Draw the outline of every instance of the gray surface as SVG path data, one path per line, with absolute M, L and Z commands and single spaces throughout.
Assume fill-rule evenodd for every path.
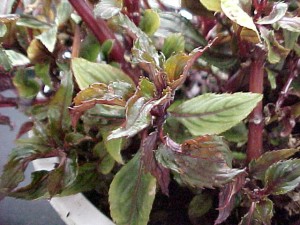
M 0 201 L 0 225 L 64 225 L 64 223 L 59 217 L 47 200 L 42 200 L 30 201 L 22 200 L 11 198 L 6 198 L 2 201 Z M 15 126 L 12 132 L 8 126 L 0 125 L 0 170 L 1 172 L 5 163 L 10 152 L 14 145 L 14 140 L 19 129 L 22 123 L 28 119 L 16 110 L 9 108 L 0 108 L 0 112 L 1 114 L 10 116 Z M 30 168 L 26 173 L 27 180 L 30 176 Z

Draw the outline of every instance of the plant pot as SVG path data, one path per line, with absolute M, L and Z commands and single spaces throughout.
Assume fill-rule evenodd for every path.
M 95 225 L 115 225 L 112 221 L 102 213 L 90 202 L 88 200 L 83 194 L 80 193 L 75 195 L 63 197 L 55 197 L 50 200 L 50 203 L 59 215 L 64 222 L 68 225 L 80 225 L 84 224 Z M 52 157 L 54 158 L 40 159 L 33 161 L 33 165 L 36 170 L 53 170 L 54 164 L 58 162 L 56 158 Z

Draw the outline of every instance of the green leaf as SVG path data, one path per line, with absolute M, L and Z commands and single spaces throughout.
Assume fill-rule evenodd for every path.
M 280 27 L 289 31 L 294 32 L 300 33 L 300 17 L 287 17 L 285 16 L 283 17 L 277 22 Z
M 260 200 L 262 201 L 252 203 L 253 205 L 247 214 L 244 216 L 239 224 L 240 225 L 271 225 L 271 220 L 273 216 L 273 203 L 272 201 L 268 199 L 263 199 L 265 200 Z
M 103 129 L 102 133 L 104 141 L 104 144 L 107 150 L 107 151 L 113 159 L 117 161 L 118 163 L 123 164 L 124 164 L 121 153 L 121 151 L 123 147 L 124 142 L 125 142 L 124 138 L 120 138 L 109 140 L 106 138 L 109 136 L 110 132 L 107 128 L 105 129 Z
M 10 59 L 6 53 L 6 51 L 0 47 L 0 63 L 4 68 L 6 70 L 10 70 L 12 67 L 12 63 Z
M 276 195 L 284 194 L 296 188 L 300 183 L 300 159 L 292 159 L 290 160 L 282 161 L 275 163 L 268 168 L 265 174 L 264 181 L 265 188 L 266 192 L 271 194 Z
M 190 203 L 188 207 L 188 214 L 190 219 L 192 219 L 192 221 L 199 218 L 204 215 L 211 209 L 213 205 L 213 201 L 212 196 L 206 193 L 202 193 L 195 196 Z
M 191 99 L 181 104 L 170 112 L 171 116 L 173 116 L 186 126 L 191 133 L 196 136 L 206 134 L 218 134 L 223 132 L 229 129 L 237 124 L 245 118 L 253 109 L 262 98 L 261 94 L 249 93 L 219 94 L 208 93 Z
M 284 40 L 284 47 L 288 49 L 293 49 L 295 45 L 297 42 L 298 38 L 300 34 L 300 33 L 292 32 L 287 30 L 283 30 Z
M 231 141 L 229 142 L 241 143 L 245 143 L 247 141 L 248 137 L 248 131 L 246 125 L 244 123 L 240 123 L 230 129 L 222 133 L 222 136 L 224 136 L 226 140 Z
M 146 33 L 146 34 L 150 36 L 154 34 L 156 32 L 160 25 L 160 19 L 159 14 L 155 11 L 151 9 L 146 9 L 148 10 L 145 10 L 142 18 L 139 24 L 140 29 Z
M 235 23 L 236 23 L 241 26 L 249 29 L 254 31 L 259 39 L 259 35 L 258 30 L 257 30 L 252 18 L 244 11 L 240 2 L 240 0 L 221 0 L 221 6 L 222 10 L 227 17 Z
M 24 66 L 29 64 L 30 62 L 30 60 L 24 55 L 13 50 L 5 50 L 5 52 L 8 57 L 12 63 L 12 66 Z
M 257 159 L 252 160 L 249 165 L 249 171 L 252 176 L 257 179 L 262 180 L 264 179 L 266 171 L 269 167 L 275 163 L 279 162 L 278 161 L 286 159 L 290 157 L 300 150 L 297 149 L 283 149 L 281 150 L 268 151 L 262 155 Z
M 48 180 L 47 188 L 50 196 L 51 197 L 55 196 L 55 195 L 60 193 L 63 186 L 64 171 L 64 167 L 62 166 L 60 166 L 49 173 Z
M 44 46 L 48 49 L 49 52 L 53 52 L 54 50 L 57 39 L 56 37 L 57 35 L 58 28 L 56 25 L 48 30 L 37 36 L 36 39 L 40 40 Z
M 92 63 L 84 59 L 79 58 L 76 58 L 72 59 L 72 67 L 73 73 L 80 89 L 82 90 L 86 88 L 90 85 L 94 83 L 100 83 L 109 84 L 110 82 L 119 81 L 123 81 L 131 84 L 134 85 L 133 81 L 121 70 L 117 68 L 111 66 L 107 64 Z
M 62 0 L 57 6 L 57 13 L 56 18 L 55 20 L 57 25 L 60 25 L 66 22 L 70 17 L 73 11 L 73 9 L 69 2 L 66 0 Z
M 116 15 L 122 10 L 123 6 L 123 1 L 121 0 L 101 0 L 95 7 L 94 11 L 94 15 L 97 17 L 103 18 L 104 19 L 108 19 Z
M 164 41 L 163 48 L 162 46 L 162 51 L 166 58 L 168 58 L 173 54 L 180 53 L 178 52 L 183 52 L 185 48 L 185 41 L 183 35 L 179 33 L 173 33 L 175 34 L 170 34 Z
M 2 2 L 1 0 L 1 5 L 2 5 L 0 9 L 0 15 L 10 14 L 13 6 L 15 2 L 15 0 L 3 0 Z
M 282 2 L 277 2 L 279 3 L 275 3 L 271 12 L 268 16 L 263 17 L 263 18 L 258 20 L 256 23 L 259 24 L 263 25 L 266 24 L 271 24 L 275 23 L 279 20 L 286 14 L 288 7 L 288 5 L 287 4 Z
M 201 3 L 209 10 L 219 12 L 221 11 L 221 0 L 200 0 Z
M 89 33 L 87 35 L 81 43 L 80 47 L 80 51 L 79 55 L 80 57 L 92 62 L 95 62 L 100 52 L 101 47 L 95 36 Z
M 32 78 L 31 79 L 29 72 L 24 70 L 18 70 L 16 73 L 15 77 L 13 78 L 13 82 L 17 89 L 19 93 L 19 94 L 22 98 L 26 98 L 30 99 L 35 97 L 38 93 L 40 89 L 39 83 Z
M 287 49 L 283 47 L 283 46 L 279 44 L 275 37 L 274 31 L 273 30 L 269 30 L 263 27 L 260 28 L 261 36 L 263 38 L 267 45 L 268 49 L 268 61 L 272 64 L 274 64 L 280 62 L 281 60 L 286 58 L 290 51 L 290 49 Z
M 0 38 L 4 37 L 7 31 L 7 26 L 4 24 L 0 22 Z
M 275 90 L 277 86 L 276 81 L 276 79 L 277 73 L 273 71 L 268 68 L 266 68 L 267 73 L 269 82 L 270 82 L 271 88 L 273 90 Z
M 98 158 L 99 156 L 99 164 L 98 168 L 101 173 L 105 175 L 109 173 L 110 173 L 113 168 L 115 164 L 115 161 L 107 151 L 107 150 L 105 147 L 103 142 L 99 142 L 98 145 L 97 143 L 93 149 L 93 153 L 97 155 Z
M 111 215 L 116 224 L 121 225 L 147 225 L 149 218 L 150 213 L 155 196 L 156 192 L 156 179 L 148 173 L 144 173 L 142 166 L 140 163 L 140 155 L 139 153 L 124 166 L 122 168 L 115 176 L 110 186 L 109 193 L 109 198 Z
M 40 77 L 43 83 L 48 86 L 52 89 L 53 88 L 52 85 L 50 74 L 49 75 L 50 64 L 35 64 L 34 69 L 35 69 L 35 73 L 37 77 Z
M 205 135 L 207 136 L 201 136 L 197 138 L 185 141 L 181 146 L 182 150 L 178 151 L 173 150 L 165 144 L 161 144 L 156 152 L 156 157 L 159 163 L 173 171 L 177 176 L 177 180 L 182 183 L 191 187 L 202 188 L 208 188 L 219 187 L 231 181 L 237 175 L 244 172 L 244 170 L 234 169 L 231 168 L 232 159 L 232 155 L 228 147 L 221 137 Z
M 26 15 L 23 14 L 19 19 L 16 24 L 19 26 L 22 26 L 31 28 L 36 29 L 41 29 L 41 30 L 45 29 L 49 29 L 53 26 L 52 25 L 43 21 L 39 20 L 35 17 L 34 16 Z

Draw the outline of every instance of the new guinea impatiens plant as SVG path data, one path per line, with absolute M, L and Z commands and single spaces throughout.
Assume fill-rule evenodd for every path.
M 299 194 L 300 172 L 299 145 L 300 89 L 299 70 L 300 3 L 296 1 L 240 0 L 182 0 L 181 6 L 170 5 L 161 0 L 152 1 L 144 0 L 37 0 L 33 1 L 5 0 L 0 11 L 0 91 L 13 90 L 18 97 L 0 96 L 0 107 L 18 107 L 29 117 L 29 121 L 20 128 L 17 143 L 4 167 L 0 182 L 0 199 L 8 196 L 30 200 L 70 195 L 80 192 L 92 193 L 102 211 L 108 214 L 117 225 L 164 224 L 168 225 L 209 224 L 270 225 L 300 223 Z M 32 173 L 31 183 L 24 186 L 19 185 L 24 179 L 24 172 L 33 160 L 57 156 L 58 162 L 50 171 L 40 170 Z M 10 117 L 1 114 L 0 123 L 11 126 Z M 18 139 L 29 131 L 33 132 L 30 138 Z

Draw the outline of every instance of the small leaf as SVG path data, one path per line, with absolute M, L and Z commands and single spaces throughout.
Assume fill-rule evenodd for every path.
M 231 141 L 229 142 L 241 143 L 245 143 L 248 139 L 248 131 L 245 124 L 244 123 L 240 123 L 230 129 L 222 133 L 222 136 L 224 136 L 226 140 Z
M 282 28 L 292 32 L 295 32 L 300 33 L 300 17 L 287 17 L 286 16 L 282 17 L 278 22 L 278 25 Z
M 178 52 L 183 52 L 185 48 L 185 41 L 183 36 L 179 33 L 169 35 L 164 41 L 164 44 L 162 48 L 162 51 L 166 58 L 168 58 L 173 54 L 180 53 Z
M 264 17 L 256 22 L 258 24 L 264 25 L 265 24 L 271 24 L 275 23 L 279 20 L 286 14 L 288 7 L 288 5 L 287 4 L 282 2 L 277 2 L 279 3 L 275 3 L 271 12 L 269 15 Z
M 36 76 L 41 78 L 42 82 L 49 87 L 52 88 L 52 84 L 50 74 L 49 75 L 50 64 L 35 64 L 35 68 L 34 66 Z
M 143 169 L 140 163 L 140 155 L 136 154 L 134 158 L 127 163 L 115 176 L 110 186 L 109 193 L 109 198 L 111 215 L 114 221 L 119 225 L 147 225 L 149 218 L 150 213 L 156 192 L 156 182 L 155 178 L 148 173 L 144 173 Z
M 29 64 L 30 62 L 30 60 L 24 55 L 13 50 L 5 50 L 5 52 L 8 57 L 12 63 L 12 66 L 25 66 Z
M 186 126 L 191 133 L 196 136 L 206 134 L 216 134 L 221 133 L 229 129 L 237 124 L 247 116 L 253 109 L 256 105 L 262 98 L 261 94 L 248 93 L 220 94 L 207 93 L 194 98 L 184 102 L 170 112 L 171 116 L 173 116 Z
M 57 6 L 56 18 L 55 20 L 57 25 L 60 25 L 66 22 L 70 17 L 72 13 L 73 9 L 69 2 L 65 0 L 62 0 Z
M 271 194 L 276 195 L 284 194 L 296 188 L 300 183 L 300 159 L 290 159 L 292 160 L 280 161 L 276 163 L 275 163 L 268 168 L 265 174 L 264 181 L 265 188 L 266 192 Z
M 142 18 L 139 25 L 140 29 L 146 33 L 146 34 L 150 36 L 154 34 L 156 32 L 160 25 L 160 18 L 158 13 L 151 9 L 146 9 L 148 10 L 145 10 Z
M 288 158 L 295 154 L 295 153 L 299 151 L 299 149 L 283 149 L 281 150 L 268 151 L 262 155 L 257 159 L 252 160 L 249 165 L 249 171 L 252 176 L 257 179 L 262 180 L 264 179 L 265 175 L 266 172 L 269 167 L 275 163 Z
M 54 50 L 57 39 L 57 34 L 58 28 L 59 27 L 55 26 L 37 36 L 36 39 L 40 40 L 44 46 L 48 49 L 49 52 L 53 52 Z
M 200 0 L 201 3 L 209 10 L 219 12 L 221 11 L 221 0 Z
M 123 5 L 123 1 L 121 0 L 101 0 L 95 7 L 94 11 L 94 15 L 97 17 L 103 18 L 104 19 L 108 19 L 118 14 L 122 9 Z
M 241 5 L 239 0 L 233 0 L 235 1 L 229 0 L 221 0 L 221 6 L 222 10 L 226 16 L 234 22 L 243 27 L 245 27 L 249 29 L 254 31 L 259 39 L 259 34 L 254 23 L 252 19 L 243 9 Z
M 92 63 L 84 59 L 79 58 L 76 58 L 72 59 L 72 69 L 77 82 L 81 90 L 85 89 L 86 88 L 90 85 L 94 83 L 100 83 L 109 84 L 110 82 L 119 81 L 123 81 L 132 84 L 134 84 L 132 80 L 121 70 L 117 68 L 111 66 L 107 64 Z
M 15 77 L 13 78 L 13 82 L 17 89 L 19 93 L 19 94 L 22 98 L 26 98 L 31 99 L 35 97 L 38 93 L 40 89 L 40 87 L 38 83 L 32 78 L 30 76 L 29 72 L 22 70 L 18 70 L 16 73 Z
M 197 219 L 203 216 L 204 215 L 212 208 L 213 202 L 212 196 L 206 193 L 202 193 L 195 196 L 190 203 L 188 207 L 188 214 L 190 219 Z
M 102 132 L 104 140 L 104 144 L 107 150 L 107 151 L 111 156 L 111 157 L 119 163 L 122 164 L 124 164 L 121 153 L 121 151 L 123 147 L 125 141 L 124 138 L 120 138 L 109 140 L 107 140 L 108 135 L 109 137 L 110 129 L 109 131 L 106 127 Z
M 95 62 L 100 53 L 101 47 L 99 43 L 96 38 L 92 34 L 88 33 L 87 35 L 81 43 L 80 46 L 80 51 L 79 56 L 82 58 L 87 60 L 91 62 Z
M 159 163 L 161 163 L 164 167 L 168 168 L 177 174 L 180 182 L 191 187 L 206 188 L 220 187 L 229 182 L 239 174 L 243 173 L 245 170 L 231 169 L 232 156 L 228 147 L 224 142 L 221 137 L 215 136 L 206 136 L 203 136 L 193 139 L 185 141 L 182 145 L 180 150 L 174 150 L 167 146 L 168 145 L 161 144 L 156 152 L 156 157 Z
M 10 70 L 12 67 L 12 63 L 10 59 L 6 53 L 6 51 L 0 47 L 0 60 L 1 66 L 3 66 L 5 70 Z
M 99 142 L 98 145 L 97 143 L 93 149 L 93 151 L 100 159 L 100 160 L 98 168 L 101 173 L 105 175 L 109 173 L 110 173 L 113 168 L 115 164 L 115 161 L 107 151 L 107 150 L 105 147 L 103 142 Z
M 41 30 L 45 29 L 49 29 L 53 26 L 52 25 L 43 21 L 37 19 L 36 17 L 28 15 L 23 14 L 19 19 L 16 24 L 19 26 L 30 27 L 28 28 L 37 29 L 41 29 Z
M 276 81 L 276 79 L 277 73 L 273 71 L 268 68 L 266 68 L 267 73 L 269 82 L 270 82 L 271 88 L 273 90 L 275 90 L 277 86 Z
M 283 30 L 284 40 L 284 47 L 288 49 L 293 49 L 295 45 L 297 42 L 298 38 L 300 34 L 300 33 L 292 32 L 287 30 Z

